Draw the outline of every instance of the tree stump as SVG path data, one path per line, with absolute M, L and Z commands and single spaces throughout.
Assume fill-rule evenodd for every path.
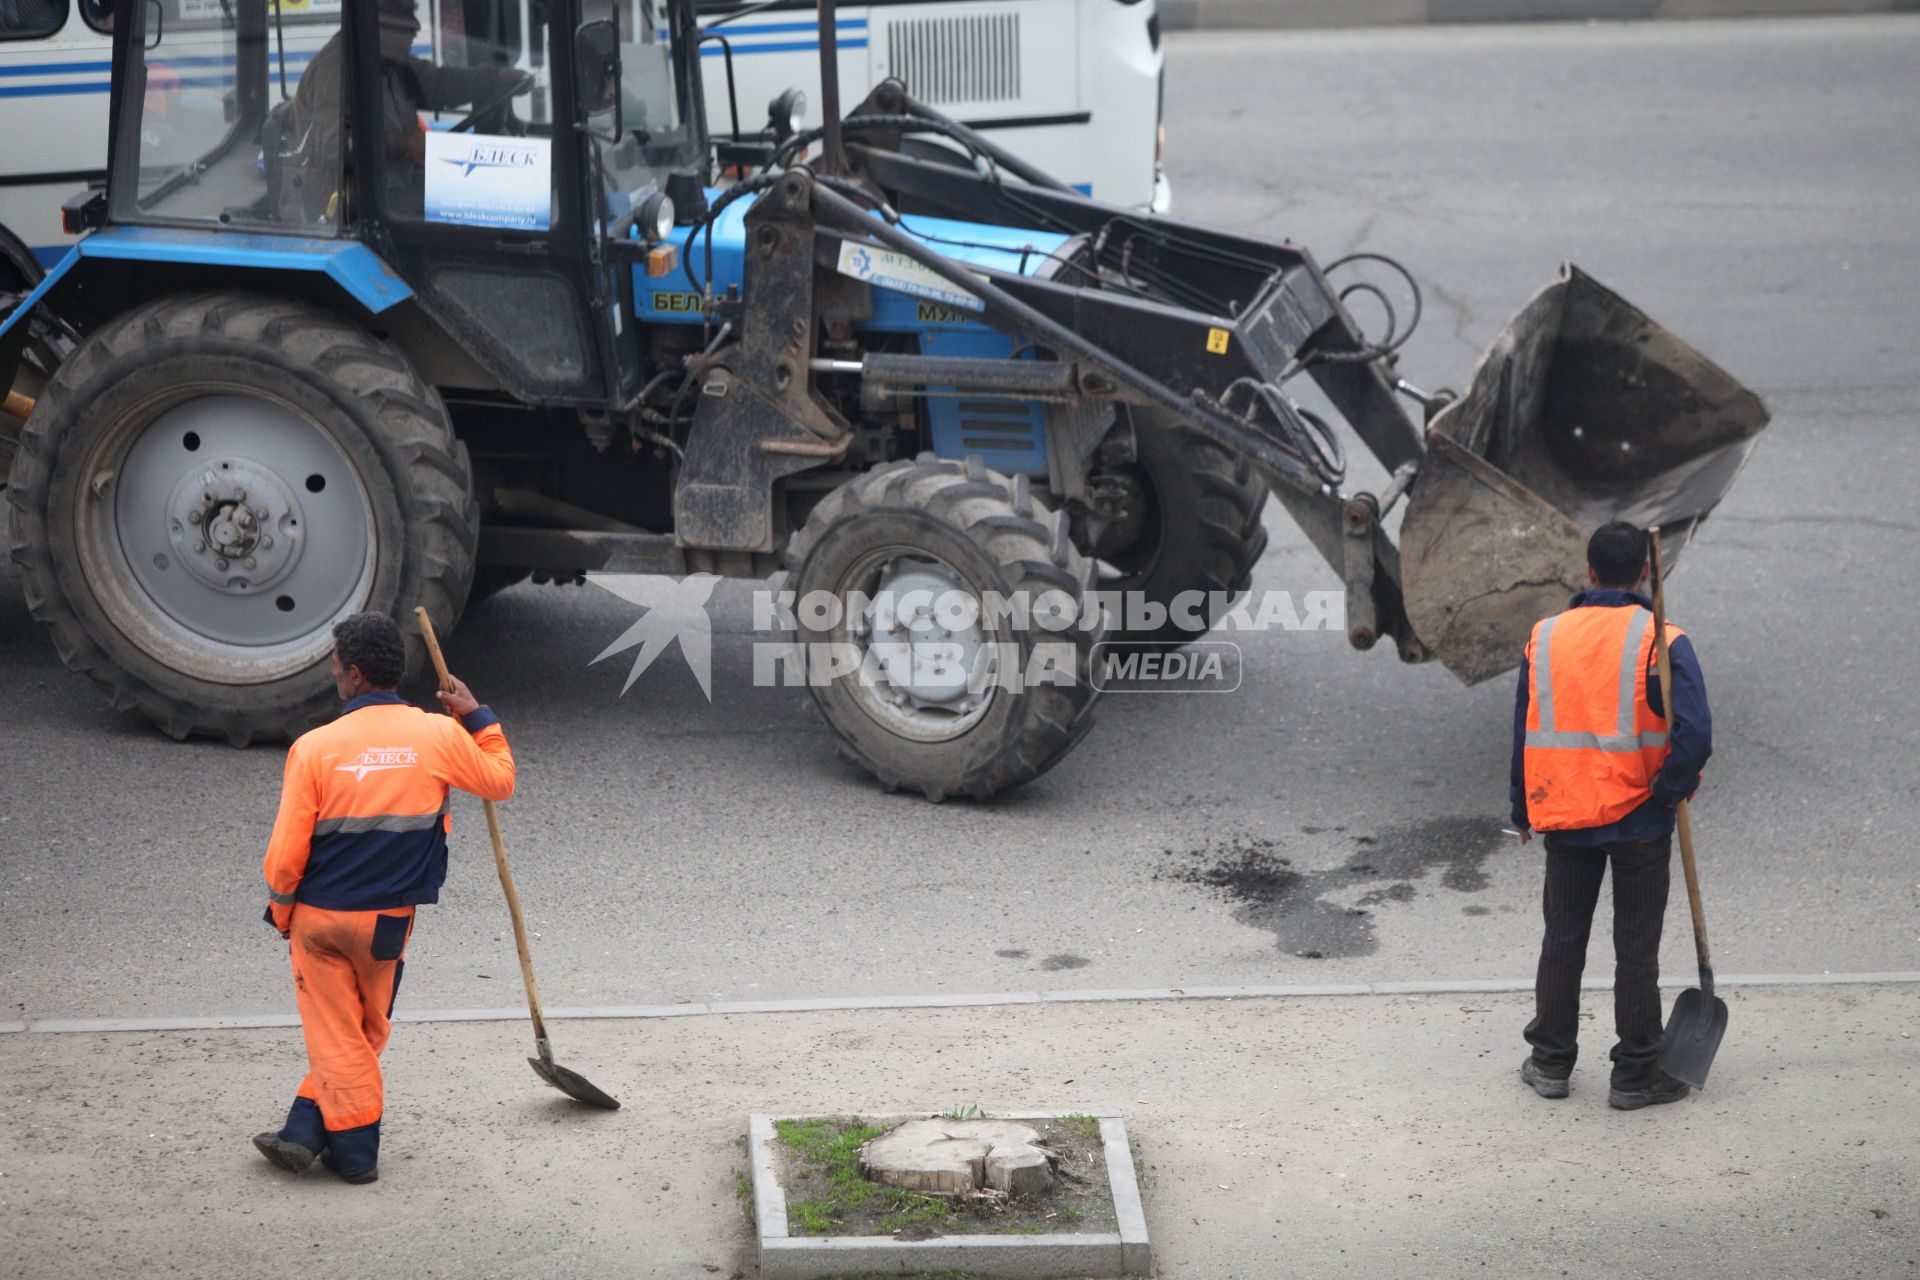
M 953 1120 L 935 1118 L 906 1122 L 864 1144 L 859 1155 L 861 1175 L 883 1185 L 933 1194 L 956 1195 L 988 1189 L 1019 1197 L 1052 1188 L 1057 1157 L 1032 1126 L 1019 1122 L 987 1119 Z

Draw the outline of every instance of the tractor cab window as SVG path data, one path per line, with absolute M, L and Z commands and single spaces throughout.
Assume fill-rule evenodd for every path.
M 551 25 L 548 5 L 538 0 L 379 0 L 386 210 L 391 216 L 528 230 L 547 230 L 553 221 Z
M 663 6 L 652 0 L 584 0 L 582 19 L 615 21 L 620 37 L 621 87 L 618 136 L 614 134 L 615 115 L 610 111 L 591 121 L 601 156 L 611 216 L 617 218 L 647 193 L 663 183 L 665 175 L 673 169 L 699 165 L 704 157 L 704 143 L 691 123 L 698 115 L 690 109 L 692 86 L 676 72 L 674 52 L 679 41 L 693 39 L 692 33 L 673 30 Z
M 119 221 L 206 224 L 332 235 L 343 217 L 343 122 L 340 41 L 341 0 L 160 0 L 126 6 L 120 17 L 135 23 L 126 121 L 122 130 L 121 180 L 116 182 L 114 215 Z

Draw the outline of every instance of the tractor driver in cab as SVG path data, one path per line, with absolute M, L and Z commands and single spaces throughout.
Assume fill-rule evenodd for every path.
M 490 63 L 468 66 L 443 66 L 411 52 L 421 28 L 414 0 L 378 0 L 384 114 L 382 132 L 388 175 L 388 209 L 396 215 L 420 217 L 424 210 L 425 134 L 419 114 L 471 104 L 478 111 L 487 111 L 532 88 L 534 77 L 511 66 Z M 280 220 L 298 225 L 338 221 L 342 214 L 338 195 L 329 180 L 345 134 L 349 93 L 344 77 L 343 30 L 337 31 L 316 54 L 300 81 L 280 133 L 279 152 L 287 177 L 280 186 Z M 344 156 L 343 170 L 352 172 L 351 156 Z

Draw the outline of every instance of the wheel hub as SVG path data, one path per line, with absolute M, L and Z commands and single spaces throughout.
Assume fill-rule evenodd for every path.
M 977 599 L 944 565 L 904 559 L 889 562 L 880 572 L 881 587 L 862 616 L 870 638 L 869 647 L 897 704 L 916 709 L 936 708 L 957 713 L 972 711 L 986 696 L 972 687 L 984 643 Z M 955 607 L 960 601 L 972 601 L 970 610 Z
M 88 473 L 88 524 L 104 556 L 122 566 L 100 580 L 119 629 L 182 671 L 205 672 L 204 678 L 250 682 L 305 668 L 327 653 L 331 626 L 367 598 L 377 551 L 369 490 L 352 460 L 316 421 L 275 397 L 224 392 L 186 398 L 103 444 Z
M 226 457 L 188 468 L 174 487 L 168 505 L 168 535 L 180 564 L 199 580 L 220 591 L 241 596 L 268 590 L 288 576 L 297 565 L 302 549 L 302 508 L 292 490 L 272 471 L 244 459 Z

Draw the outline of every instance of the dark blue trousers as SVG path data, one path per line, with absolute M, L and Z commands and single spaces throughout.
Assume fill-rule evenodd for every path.
M 1576 1061 L 1580 987 L 1592 923 L 1604 874 L 1611 863 L 1613 874 L 1613 928 L 1616 957 L 1614 999 L 1617 1042 L 1611 1051 L 1613 1087 L 1639 1089 L 1654 1079 L 1663 1038 L 1658 955 L 1668 897 L 1672 836 L 1587 847 L 1566 845 L 1547 832 L 1543 911 L 1545 930 L 1536 983 L 1536 1015 L 1524 1031 L 1540 1070 L 1558 1078 L 1570 1073 Z

